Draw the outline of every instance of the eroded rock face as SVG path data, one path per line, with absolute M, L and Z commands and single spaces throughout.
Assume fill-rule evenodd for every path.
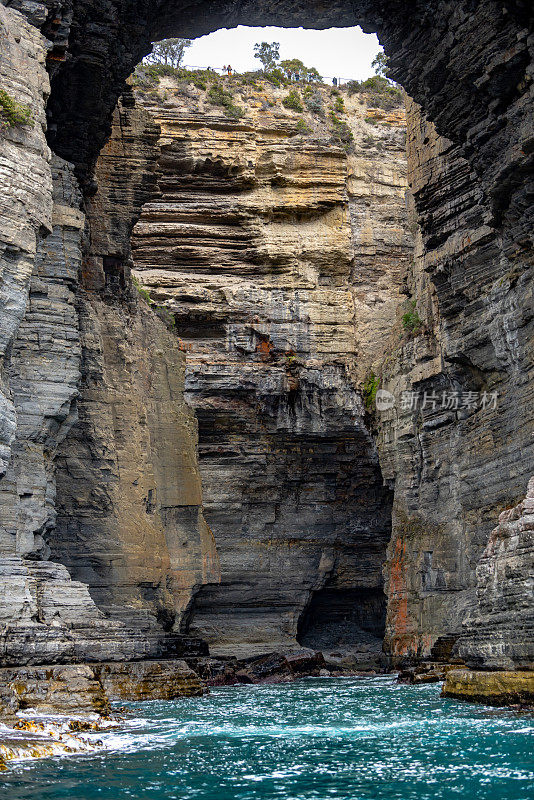
M 47 64 L 53 74 L 49 138 L 68 173 L 72 162 L 87 194 L 93 190 L 91 167 L 108 134 L 111 115 L 125 78 L 156 37 L 205 33 L 221 25 L 274 22 L 322 26 L 360 22 L 378 33 L 392 59 L 394 73 L 437 126 L 439 137 L 427 121 L 414 119 L 411 158 L 412 182 L 423 234 L 407 284 L 425 328 L 414 337 L 399 327 L 400 345 L 381 369 L 382 386 L 394 391 L 498 391 L 496 409 L 400 410 L 398 417 L 383 417 L 378 425 L 382 475 L 396 484 L 393 529 L 386 576 L 390 597 L 386 643 L 394 659 L 416 659 L 456 637 L 466 616 L 475 612 L 475 567 L 502 508 L 517 504 L 532 473 L 532 169 L 532 8 L 517 2 L 450 3 L 440 0 L 406 7 L 379 0 L 311 6 L 286 2 L 263 5 L 246 2 L 210 4 L 209 15 L 201 4 L 160 3 L 157 8 L 143 0 L 121 3 L 30 3 L 8 0 L 52 40 Z M 94 389 L 95 409 L 107 398 L 101 380 L 105 366 L 127 360 L 120 347 L 112 312 L 100 307 L 120 297 L 117 318 L 128 328 L 138 311 L 129 298 L 126 234 L 142 198 L 138 187 L 117 196 L 128 212 L 109 215 L 112 236 L 83 262 L 84 291 L 75 290 L 68 275 L 62 284 L 55 270 L 35 271 L 39 235 L 51 229 L 52 182 L 41 124 L 33 128 L 9 130 L 0 140 L 6 224 L 1 233 L 6 312 L 2 338 L 8 354 L 24 312 L 31 278 L 32 300 L 27 325 L 21 327 L 21 346 L 13 347 L 17 400 L 8 387 L 7 358 L 2 374 L 0 454 L 6 474 L 2 550 L 19 570 L 18 553 L 42 559 L 55 516 L 53 458 L 58 446 L 74 459 L 82 450 L 68 429 L 75 420 L 74 374 L 79 353 L 84 388 L 82 424 L 89 435 Z M 12 10 L 1 7 L 2 80 L 41 122 L 47 88 L 43 64 L 46 45 L 39 33 Z M 122 505 L 117 495 L 119 452 L 125 453 L 114 420 L 89 438 L 94 456 L 87 496 L 106 483 L 110 467 L 112 540 L 122 566 L 128 562 L 117 514 Z M 187 603 L 180 587 L 180 600 L 147 597 L 139 585 L 132 592 L 151 631 L 157 614 L 173 627 Z M 488 593 L 483 618 L 503 628 L 499 653 L 513 652 L 516 663 L 524 663 L 526 651 L 516 649 L 516 636 L 499 610 L 508 589 Z M 93 496 L 77 510 L 83 467 L 77 480 L 67 475 L 65 509 L 88 531 L 98 530 L 98 502 Z M 43 351 L 55 370 L 65 370 L 65 387 L 41 375 L 33 353 L 23 369 L 35 326 L 45 321 Z M 337 414 L 355 411 L 350 393 L 345 392 L 345 365 L 335 364 L 328 390 Z M 105 603 L 130 597 L 121 568 L 107 582 Z M 368 335 L 360 337 L 358 349 L 377 364 L 387 331 L 381 327 L 378 347 L 367 347 Z M 78 258 L 80 228 L 66 224 L 69 258 Z M 83 350 L 77 344 L 71 302 L 74 293 L 83 321 Z M 324 389 L 309 369 L 299 385 L 313 397 Z M 148 148 L 136 173 L 151 184 Z M 145 376 L 152 366 L 145 353 L 132 354 L 131 376 L 138 357 Z M 489 664 L 495 655 L 481 639 L 479 657 Z M 372 326 L 373 316 L 364 297 L 358 311 Z M 525 571 L 522 554 L 514 564 L 520 586 Z M 153 563 L 149 561 L 149 596 L 157 583 Z M 131 407 L 120 398 L 121 418 L 131 421 Z M 92 565 L 106 563 L 107 551 L 92 554 Z M 154 322 L 136 322 L 146 340 Z M 498 574 L 501 552 L 493 546 L 490 555 Z M 346 281 L 345 253 L 341 252 L 339 277 Z M 191 570 L 190 587 L 197 587 L 200 567 Z M 17 401 L 22 427 L 16 438 Z M 257 352 L 246 337 L 244 353 Z M 353 215 L 352 236 L 362 215 Z M 247 237 L 236 242 L 236 250 L 247 246 Z M 67 346 L 62 330 L 75 336 Z M 396 303 L 390 294 L 382 309 Z M 96 215 L 89 226 L 100 231 Z M 141 501 L 134 490 L 134 510 Z M 116 354 L 105 353 L 109 341 Z M 266 442 L 272 433 L 260 431 Z
M 81 284 L 77 297 L 83 365 L 83 382 L 77 404 L 78 420 L 57 456 L 58 520 L 50 542 L 53 557 L 67 565 L 72 576 L 87 583 L 94 599 L 107 613 L 140 631 L 140 641 L 147 640 L 141 652 L 159 654 L 174 644 L 155 644 L 168 632 L 179 633 L 183 615 L 199 585 L 218 579 L 218 561 L 211 533 L 203 517 L 200 480 L 196 460 L 196 421 L 183 399 L 185 359 L 176 339 L 157 316 L 140 301 L 128 278 L 129 234 L 136 210 L 150 185 L 155 155 L 155 126 L 148 116 L 125 104 L 116 114 L 120 138 L 109 143 L 98 166 L 99 191 L 87 208 L 91 229 Z
M 92 601 L 85 585 L 72 581 L 64 565 L 44 560 L 49 554 L 47 535 L 56 522 L 55 455 L 76 418 L 76 399 L 80 377 L 81 348 L 74 292 L 81 261 L 81 240 L 84 223 L 80 193 L 70 164 L 50 155 L 44 139 L 44 103 L 49 89 L 44 65 L 47 43 L 19 14 L 2 9 L 2 83 L 15 99 L 30 106 L 33 125 L 4 127 L 0 136 L 2 166 L 2 228 L 0 233 L 2 253 L 2 329 L 4 353 L 2 376 L 7 405 L 1 426 L 9 445 L 0 484 L 0 665 L 67 661 L 99 657 L 122 658 L 134 655 L 128 632 L 116 623 L 108 623 Z
M 204 652 L 201 642 L 185 642 L 179 632 L 181 619 L 195 589 L 206 580 L 217 581 L 217 558 L 211 534 L 202 516 L 200 486 L 196 461 L 196 422 L 183 401 L 184 356 L 160 319 L 138 304 L 128 280 L 129 234 L 155 159 L 156 126 L 148 120 L 125 115 L 116 171 L 108 160 L 103 188 L 89 207 L 89 238 L 80 192 L 70 164 L 54 156 L 51 160 L 42 135 L 9 128 L 0 140 L 9 169 L 6 200 L 11 203 L 3 235 L 7 257 L 4 284 L 8 312 L 4 319 L 9 358 L 3 372 L 11 406 L 5 425 L 16 415 L 17 429 L 7 433 L 11 452 L 0 488 L 1 617 L 0 664 L 15 664 L 108 659 L 113 660 Z M 44 41 L 18 14 L 11 15 L 20 28 L 8 31 L 10 38 L 23 42 L 15 54 L 36 98 L 42 100 Z M 138 131 L 139 153 L 131 149 L 129 166 L 136 168 L 129 183 L 120 168 L 128 127 Z M 15 279 L 8 269 L 15 251 L 25 257 Z M 28 290 L 26 313 L 20 319 Z
M 533 319 L 532 268 L 519 252 L 512 255 L 505 242 L 512 228 L 500 229 L 482 187 L 456 146 L 436 134 L 434 126 L 423 119 L 413 103 L 408 111 L 408 157 L 409 177 L 423 229 L 407 284 L 420 322 L 414 329 L 400 324 L 381 371 L 382 386 L 396 397 L 396 407 L 378 414 L 378 440 L 384 476 L 395 481 L 392 536 L 385 573 L 389 600 L 385 645 L 396 663 L 427 656 L 441 637 L 459 636 L 463 623 L 476 605 L 476 566 L 502 508 L 522 497 L 534 466 L 532 356 Z M 529 567 L 526 559 L 520 569 L 525 581 Z M 493 624 L 504 622 L 496 606 Z M 408 303 L 399 313 L 415 310 Z
M 411 252 L 411 237 L 406 233 L 404 135 L 404 117 L 398 110 L 385 125 L 371 126 L 359 97 L 345 94 L 346 118 L 355 135 L 354 152 L 348 155 L 331 141 L 327 123 L 310 113 L 298 116 L 309 132 L 300 136 L 294 115 L 280 103 L 286 92 L 265 85 L 237 90 L 235 101 L 245 109 L 245 117 L 237 122 L 221 116 L 202 89 L 182 88 L 167 80 L 159 86 L 160 102 L 137 94 L 161 127 L 157 194 L 145 205 L 132 237 L 135 274 L 155 302 L 167 308 L 187 354 L 186 395 L 199 420 L 199 451 L 205 511 L 221 560 L 221 584 L 205 587 L 195 596 L 189 630 L 207 639 L 212 653 L 230 655 L 294 648 L 296 637 L 311 647 L 355 649 L 374 662 L 380 652 L 385 608 L 381 570 L 389 534 L 390 493 L 383 484 L 357 381 L 391 328 L 392 309 L 399 302 L 400 276 Z M 315 90 L 326 110 L 333 101 L 328 90 Z
M 154 700 L 172 700 L 178 697 L 187 696 L 200 696 L 206 693 L 207 689 L 196 673 L 189 667 L 185 661 L 172 659 L 165 661 L 139 661 L 132 664 L 107 663 L 96 666 L 94 671 L 105 693 L 110 700 L 126 700 L 131 701 Z
M 471 667 L 489 669 L 529 669 L 534 662 L 534 477 L 529 482 L 527 497 L 515 507 L 502 512 L 499 517 L 499 525 L 492 531 L 488 543 L 476 568 L 477 588 L 477 602 L 472 617 L 466 620 L 457 647 L 459 654 Z
M 10 448 L 16 431 L 16 413 L 10 392 L 7 371 L 10 349 L 18 327 L 24 315 L 28 296 L 28 285 L 33 268 L 40 232 L 51 230 L 52 204 L 52 180 L 49 162 L 50 152 L 46 143 L 44 129 L 45 105 L 49 92 L 49 81 L 45 68 L 46 40 L 20 13 L 0 7 L 0 44 L 3 52 L 0 67 L 0 80 L 3 90 L 16 101 L 25 105 L 31 110 L 31 118 L 28 125 L 10 127 L 2 125 L 0 140 L 0 177 L 2 188 L 0 195 L 0 214 L 2 221 L 0 236 L 0 277 L 1 283 L 0 308 L 2 320 L 0 334 L 0 475 L 4 475 L 10 462 Z
M 31 709 L 41 713 L 53 714 L 57 713 L 68 714 L 108 714 L 110 709 L 108 699 L 101 684 L 90 667 L 86 665 L 71 665 L 59 666 L 55 665 L 46 667 L 6 668 L 0 670 L 0 684 L 3 702 L 14 711 Z
M 15 713 L 21 711 L 32 711 L 47 715 L 110 715 L 110 700 L 170 700 L 184 696 L 201 696 L 208 690 L 196 673 L 181 659 L 168 659 L 164 661 L 109 662 L 90 664 L 75 664 L 0 668 L 0 705 L 3 709 L 2 718 L 10 724 L 16 720 Z M 78 729 L 84 730 L 82 722 Z M 76 730 L 76 722 L 71 727 Z
M 490 705 L 502 706 L 507 705 L 522 705 L 530 707 L 534 704 L 534 671 L 475 671 L 463 669 L 461 670 L 452 670 L 447 673 L 442 692 L 443 697 L 472 702 L 480 702 Z
M 54 460 L 57 449 L 77 417 L 76 407 L 81 357 L 78 316 L 75 304 L 75 289 L 81 262 L 81 240 L 85 217 L 80 210 L 81 196 L 70 165 L 54 156 L 52 160 L 53 191 L 52 232 L 38 241 L 25 316 L 20 323 L 11 351 L 7 372 L 17 418 L 17 430 L 12 446 L 12 457 L 4 478 L 0 484 L 0 522 L 3 532 L 2 551 L 34 559 L 48 556 L 47 533 L 54 527 L 56 518 Z

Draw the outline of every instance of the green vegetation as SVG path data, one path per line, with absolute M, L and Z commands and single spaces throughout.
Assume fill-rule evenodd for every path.
M 159 81 L 161 77 L 172 77 L 180 84 L 184 84 L 192 83 L 197 88 L 205 91 L 210 83 L 218 83 L 219 77 L 215 72 L 208 70 L 188 70 L 163 64 L 141 64 L 136 67 L 132 77 L 133 85 L 142 90 L 147 91 L 158 86 Z
M 132 281 L 134 286 L 137 290 L 139 294 L 145 301 L 149 306 L 155 305 L 149 294 L 148 290 L 143 287 L 136 276 L 132 274 Z
M 366 94 L 369 105 L 386 110 L 390 110 L 401 105 L 403 101 L 403 95 L 401 90 L 390 82 L 388 79 L 379 75 L 376 75 L 362 82 L 353 80 L 348 82 L 347 87 L 349 94 L 362 93 Z
M 263 66 L 265 72 L 271 72 L 277 65 L 280 58 L 280 46 L 278 42 L 273 42 L 269 43 L 265 42 L 257 43 L 254 46 L 254 57 L 259 59 Z
M 372 62 L 371 66 L 375 69 L 376 74 L 383 77 L 387 77 L 387 71 L 389 64 L 389 59 L 387 55 L 382 51 L 377 54 L 377 55 Z
M 305 100 L 307 108 L 311 113 L 321 117 L 325 116 L 323 101 L 321 94 L 317 91 L 312 91 L 310 86 L 305 88 L 308 89 L 312 92 L 310 96 Z M 307 92 L 304 92 L 305 97 Z
M 227 117 L 234 119 L 238 119 L 243 117 L 244 113 L 243 109 L 235 104 L 231 93 L 225 89 L 218 83 L 215 83 L 210 89 L 208 93 L 209 100 L 213 105 L 222 106 Z
M 317 82 L 321 82 L 322 78 L 316 68 L 308 67 L 299 59 L 293 58 L 295 59 L 287 59 L 280 62 L 280 67 L 289 81 L 296 80 L 296 81 L 303 80 L 309 83 Z
M 304 110 L 301 99 L 300 95 L 297 90 L 291 90 L 287 96 L 283 98 L 282 103 L 285 108 L 298 112 L 303 112 Z
M 334 97 L 334 102 L 333 109 L 336 114 L 345 113 L 346 109 L 345 108 L 344 100 L 338 91 L 333 91 L 332 94 Z
M 283 85 L 286 85 L 287 81 L 283 72 L 279 67 L 275 67 L 269 71 L 264 74 L 265 79 L 269 81 L 273 85 L 277 88 L 279 88 Z
M 182 77 L 182 70 L 173 67 L 168 65 L 158 64 L 139 64 L 136 67 L 132 77 L 133 85 L 143 89 L 153 88 L 157 85 L 161 76 L 170 76 L 178 78 Z
M 373 371 L 371 371 L 365 381 L 363 387 L 364 404 L 367 409 L 371 409 L 374 405 L 378 389 L 380 384 L 380 380 Z
M 302 134 L 306 134 L 311 132 L 311 130 L 304 120 L 301 118 L 297 121 L 296 128 L 297 132 Z
M 332 127 L 332 134 L 335 142 L 344 148 L 346 152 L 352 152 L 354 145 L 354 136 L 348 124 L 338 118 L 334 111 L 330 111 L 329 116 Z
M 423 322 L 419 316 L 416 307 L 416 301 L 410 301 L 410 308 L 402 317 L 402 323 L 404 330 L 414 335 L 420 332 L 423 326 Z
M 294 58 L 280 61 L 280 46 L 278 42 L 261 42 L 254 45 L 255 58 L 257 58 L 261 61 L 266 79 L 270 81 L 274 86 L 279 87 L 293 81 L 321 82 L 322 78 L 318 71 L 313 67 L 308 67 L 299 59 Z
M 33 126 L 34 123 L 30 107 L 24 104 L 19 103 L 4 90 L 0 88 L 0 129 L 5 128 L 19 126 Z
M 255 89 L 259 88 L 257 80 L 260 76 L 259 72 L 246 72 L 241 74 L 241 78 L 240 83 L 244 86 L 249 86 Z
M 152 51 L 144 60 L 144 64 L 158 64 L 178 68 L 181 66 L 186 48 L 190 47 L 192 43 L 190 39 L 176 38 L 170 38 L 154 42 Z
M 148 290 L 143 287 L 136 276 L 132 274 L 132 282 L 139 294 L 147 304 L 162 320 L 166 324 L 168 328 L 175 328 L 175 318 L 171 311 L 166 307 L 158 304 L 152 299 Z

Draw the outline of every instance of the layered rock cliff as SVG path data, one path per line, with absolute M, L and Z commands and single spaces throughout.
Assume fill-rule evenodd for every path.
M 237 121 L 224 116 L 210 101 L 214 91 L 164 77 L 156 90 L 135 93 L 161 127 L 156 191 L 144 206 L 132 238 L 135 274 L 152 299 L 169 311 L 187 355 L 186 396 L 199 419 L 199 453 L 206 517 L 214 534 L 221 562 L 221 583 L 201 589 L 191 610 L 190 630 L 208 640 L 212 653 L 229 655 L 295 647 L 296 639 L 315 648 L 356 651 L 363 664 L 381 651 L 385 606 L 382 567 L 390 534 L 390 492 L 383 484 L 374 443 L 368 429 L 358 381 L 391 328 L 402 276 L 411 255 L 412 241 L 407 229 L 403 111 L 371 113 L 362 96 L 343 94 L 347 111 L 339 112 L 355 139 L 347 141 L 349 155 L 335 139 L 336 129 L 327 116 L 338 96 L 323 88 L 306 89 L 312 111 L 297 114 L 282 105 L 289 92 L 264 82 L 226 81 L 226 90 L 246 115 Z
M 523 498 L 534 465 L 532 357 L 533 317 L 532 268 L 519 251 L 511 254 L 481 186 L 454 144 L 439 136 L 414 104 L 408 104 L 408 176 L 420 216 L 421 234 L 407 279 L 412 303 L 400 309 L 411 315 L 387 349 L 387 357 L 380 370 L 381 386 L 396 397 L 395 407 L 378 413 L 378 440 L 384 477 L 395 481 L 392 538 L 388 548 L 386 575 L 389 601 L 385 645 L 396 662 L 428 656 L 437 642 L 437 653 L 449 654 L 465 620 L 475 612 L 477 579 L 476 568 L 501 510 Z M 524 641 L 522 657 L 512 640 L 502 651 L 501 668 L 508 668 L 513 660 L 526 661 L 529 643 Z M 528 546 L 519 571 L 528 583 Z M 494 625 L 504 622 L 496 603 Z M 525 590 L 525 601 L 532 616 L 532 603 Z M 499 666 L 497 661 L 483 659 L 485 664 Z
M 47 42 L 16 12 L 2 10 L 2 34 L 9 46 L 2 60 L 3 80 L 17 102 L 25 101 L 32 114 L 29 124 L 3 127 L 0 139 L 4 169 L 6 223 L 2 231 L 2 299 L 6 308 L 2 323 L 6 357 L 2 374 L 7 407 L 3 419 L 5 473 L 0 485 L 2 625 L 0 663 L 11 664 L 135 658 L 179 653 L 188 648 L 180 634 L 180 621 L 195 589 L 205 580 L 217 580 L 218 566 L 213 540 L 202 515 L 200 484 L 196 460 L 196 422 L 183 400 L 184 355 L 162 320 L 147 310 L 127 281 L 129 238 L 138 200 L 155 160 L 155 128 L 148 117 L 130 119 L 145 146 L 131 182 L 121 173 L 123 201 L 118 212 L 113 211 L 117 182 L 107 181 L 93 204 L 82 209 L 82 198 L 70 164 L 52 155 L 44 143 L 43 112 L 48 83 L 43 67 Z
M 527 482 L 534 469 L 532 430 L 532 8 L 523 2 L 413 3 L 410 9 L 386 2 L 331 3 L 321 7 L 286 3 L 197 5 L 132 3 L 23 3 L 4 0 L 1 10 L 1 85 L 28 107 L 33 125 L 8 126 L 0 133 L 2 326 L 1 452 L 2 662 L 144 657 L 175 652 L 185 645 L 176 632 L 191 623 L 210 635 L 215 625 L 232 644 L 251 627 L 250 585 L 268 600 L 263 575 L 276 577 L 272 613 L 262 635 L 281 642 L 336 629 L 336 642 L 357 633 L 363 647 L 362 623 L 380 616 L 378 561 L 385 556 L 388 494 L 379 475 L 395 493 L 385 586 L 389 598 L 385 645 L 393 661 L 414 660 L 456 649 L 474 666 L 495 669 L 531 665 L 526 636 L 531 629 Z M 422 234 L 410 220 L 407 232 L 416 234 L 415 257 L 404 272 L 409 235 L 391 232 L 401 179 L 389 175 L 377 144 L 392 149 L 382 133 L 361 159 L 290 136 L 277 117 L 263 129 L 258 108 L 252 122 L 209 121 L 204 130 L 216 158 L 202 151 L 201 115 L 157 107 L 166 138 L 160 153 L 155 122 L 126 95 L 115 117 L 122 130 L 93 172 L 124 80 L 154 38 L 172 34 L 195 35 L 223 24 L 276 22 L 322 26 L 360 22 L 381 35 L 397 78 L 422 107 L 408 113 L 408 177 Z M 213 612 L 223 603 L 213 542 L 203 519 L 194 445 L 195 424 L 182 399 L 185 344 L 133 292 L 129 280 L 129 234 L 144 202 L 147 223 L 171 224 L 182 240 L 172 255 L 162 246 L 157 285 L 191 345 L 187 395 L 199 407 L 201 470 L 206 476 L 207 515 L 221 520 L 223 570 L 233 597 L 222 625 Z M 396 404 L 366 421 L 359 393 L 372 371 Z M 231 632 L 236 585 L 234 541 L 250 577 Z M 378 535 L 365 543 L 366 575 L 355 569 L 358 535 L 372 530 Z M 277 573 L 296 576 L 294 553 L 304 553 L 304 584 L 297 590 Z M 503 508 L 519 508 L 498 534 L 489 538 Z M 235 268 L 246 263 L 249 293 L 236 286 Z M 174 186 L 162 181 L 164 158 L 179 178 Z M 358 464 L 364 487 L 347 477 L 346 463 Z M 196 218 L 187 207 L 195 191 L 204 204 Z M 248 153 L 244 160 L 229 156 L 231 138 Z M 289 491 L 288 471 L 307 492 Z M 315 225 L 320 234 L 315 245 L 303 231 Z M 140 274 L 152 271 L 139 246 Z M 245 458 L 261 492 L 251 491 Z M 297 526 L 295 548 L 284 524 Z M 45 102 L 48 119 L 49 152 L 44 139 Z M 156 247 L 138 228 L 148 254 Z M 365 121 L 358 132 L 376 138 Z M 254 200 L 250 207 L 240 205 L 247 192 Z M 52 79 L 49 102 L 45 60 Z M 228 438 L 213 428 L 227 426 Z

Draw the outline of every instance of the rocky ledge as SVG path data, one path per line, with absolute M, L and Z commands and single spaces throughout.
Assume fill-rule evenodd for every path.
M 534 671 L 478 671 L 465 669 L 447 671 L 442 693 L 442 697 L 483 703 L 496 706 L 515 705 L 534 707 Z
M 376 675 L 375 669 L 356 669 L 346 668 L 325 658 L 322 652 L 301 648 L 301 649 L 284 653 L 273 652 L 241 659 L 234 657 L 188 659 L 188 663 L 208 686 L 247 684 L 278 683 L 290 682 L 306 677 L 338 677 L 342 675 Z
M 110 700 L 126 700 L 173 699 L 177 697 L 202 695 L 208 690 L 198 676 L 183 660 L 173 659 L 162 661 L 140 661 L 136 662 L 54 665 L 11 667 L 0 669 L 0 719 L 7 723 L 13 722 L 17 713 L 30 709 L 41 714 L 93 715 L 110 715 Z

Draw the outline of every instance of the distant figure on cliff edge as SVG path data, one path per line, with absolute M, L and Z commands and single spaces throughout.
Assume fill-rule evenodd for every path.
M 232 68 L 229 64 L 226 68 L 228 76 L 231 76 L 232 74 Z
M 332 80 L 332 83 L 334 87 L 337 87 L 338 85 L 338 81 L 336 77 L 335 76 Z

